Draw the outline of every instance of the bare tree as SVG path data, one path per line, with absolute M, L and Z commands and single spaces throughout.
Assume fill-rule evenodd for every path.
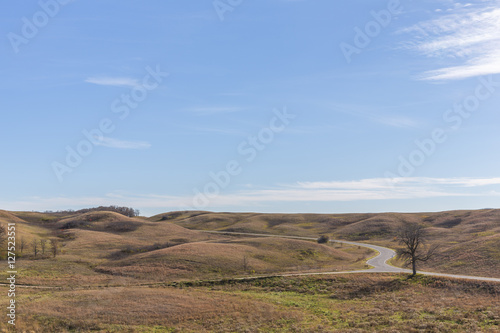
M 244 256 L 243 259 L 243 270 L 246 272 L 248 269 L 248 261 L 247 256 Z
M 1 251 L 3 251 L 8 252 L 4 249 L 6 249 L 6 246 L 3 245 L 6 244 L 7 239 L 7 229 L 5 226 L 1 225 L 0 226 L 0 259 L 2 256 Z
M 109 207 L 99 206 L 99 207 L 83 209 L 76 211 L 63 211 L 66 213 L 70 213 L 70 212 L 78 214 L 82 214 L 90 212 L 103 211 L 111 211 L 119 213 L 128 217 L 134 217 L 139 215 L 140 211 L 139 210 L 128 207 L 110 206 Z
M 54 259 L 55 258 L 58 252 L 58 241 L 54 239 L 52 239 L 50 240 L 51 246 L 51 251 L 53 255 Z
M 399 228 L 397 238 L 399 242 L 403 247 L 397 250 L 397 256 L 405 260 L 407 264 L 411 264 L 412 268 L 412 276 L 416 275 L 416 266 L 418 261 L 424 262 L 430 259 L 436 251 L 437 247 L 436 245 L 431 246 L 426 249 L 425 242 L 426 235 L 423 226 L 415 223 L 408 223 L 403 225 Z
M 36 257 L 38 253 L 38 241 L 35 239 L 33 239 L 32 244 L 34 255 Z
M 2 245 L 7 239 L 7 228 L 5 226 L 1 225 L 0 226 L 0 245 Z
M 40 245 L 42 253 L 42 254 L 46 254 L 45 253 L 47 242 L 47 240 L 45 239 L 40 239 Z
M 21 254 L 22 254 L 24 249 L 26 246 L 26 239 L 23 237 L 21 237 L 19 243 L 19 249 Z

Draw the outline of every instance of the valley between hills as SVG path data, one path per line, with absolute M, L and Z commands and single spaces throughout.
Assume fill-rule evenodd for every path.
M 474 331 L 497 332 L 500 328 L 500 283 L 419 275 L 410 279 L 406 273 L 362 273 L 371 267 L 367 261 L 378 255 L 377 251 L 353 243 L 367 243 L 394 249 L 399 247 L 394 231 L 403 223 L 412 222 L 424 225 L 429 244 L 438 244 L 438 250 L 432 259 L 418 266 L 420 271 L 496 278 L 500 278 L 500 210 L 487 209 L 472 211 L 453 211 L 433 213 L 327 214 L 288 214 L 220 213 L 196 211 L 171 212 L 149 217 L 129 217 L 110 211 L 79 213 L 0 212 L 0 223 L 16 223 L 18 330 L 41 332 L 333 332 L 395 331 L 420 332 Z M 320 244 L 314 240 L 320 235 L 343 241 Z M 400 268 L 404 263 L 394 257 L 388 263 Z M 54 254 L 47 244 L 56 244 L 57 250 Z M 281 236 L 311 237 L 311 239 L 286 238 Z M 7 277 L 6 269 L 1 272 L 3 282 Z M 346 271 L 361 271 L 357 274 L 342 274 Z M 0 327 L 6 332 L 9 328 L 3 322 Z M 38 244 L 36 257 L 33 252 L 34 244 Z M 268 236 L 245 235 L 246 233 L 263 234 Z

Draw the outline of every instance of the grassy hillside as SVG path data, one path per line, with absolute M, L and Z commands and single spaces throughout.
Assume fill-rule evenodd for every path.
M 22 237 L 26 245 L 19 266 L 22 282 L 36 284 L 53 282 L 53 276 L 58 275 L 57 283 L 63 284 L 67 281 L 82 278 L 90 283 L 109 283 L 114 280 L 127 281 L 139 278 L 149 280 L 174 279 L 204 276 L 217 277 L 251 273 L 257 274 L 284 271 L 363 268 L 362 259 L 372 255 L 361 249 L 335 249 L 308 242 L 292 240 L 241 239 L 227 236 L 203 233 L 193 229 L 206 230 L 233 231 L 308 236 L 316 237 L 321 234 L 327 234 L 334 238 L 368 242 L 396 248 L 395 231 L 402 222 L 417 222 L 427 226 L 430 242 L 440 243 L 439 251 L 431 261 L 421 264 L 420 269 L 450 273 L 500 277 L 500 210 L 480 210 L 409 214 L 390 213 L 376 214 L 277 214 L 190 212 L 171 212 L 147 218 L 130 218 L 114 212 L 91 212 L 83 214 L 70 214 L 0 211 L 0 223 L 17 222 L 18 244 Z M 49 253 L 33 258 L 31 247 L 34 239 L 58 239 L 60 247 L 58 256 L 48 261 Z
M 336 248 L 332 245 L 320 245 L 314 242 L 282 239 L 240 239 L 230 236 L 216 235 L 187 229 L 161 217 L 157 219 L 130 218 L 114 212 L 99 211 L 82 214 L 50 214 L 30 212 L 10 212 L 0 211 L 0 223 L 17 222 L 18 242 L 22 238 L 27 240 L 22 254 L 18 244 L 18 284 L 64 286 L 69 284 L 88 285 L 128 285 L 141 283 L 171 281 L 182 279 L 231 277 L 252 274 L 263 274 L 279 272 L 316 271 L 365 268 L 365 259 L 375 254 L 363 248 L 351 247 Z M 58 254 L 54 258 L 48 247 L 50 243 L 46 242 L 47 248 L 43 254 L 40 241 L 58 240 Z M 34 255 L 33 241 L 37 241 L 38 255 Z M 0 278 L 5 278 L 6 272 L 0 272 Z M 182 217 L 174 212 L 171 217 Z M 188 213 L 189 218 L 197 213 Z
M 32 242 L 34 238 L 45 238 L 50 235 L 51 231 L 36 224 L 31 223 L 20 218 L 10 212 L 0 210 L 0 225 L 7 226 L 8 223 L 16 223 L 16 237 L 18 244 L 18 250 L 20 245 L 21 241 L 25 243 L 27 248 Z
M 22 237 L 27 245 L 22 253 L 18 250 L 16 299 L 18 306 L 17 331 L 54 332 L 373 332 L 452 332 L 457 331 L 496 332 L 500 330 L 499 284 L 417 276 L 409 281 L 405 275 L 374 274 L 273 278 L 258 278 L 254 280 L 237 280 L 233 277 L 283 272 L 334 271 L 365 268 L 365 260 L 375 254 L 362 247 L 269 237 L 262 238 L 206 233 L 194 229 L 236 231 L 307 236 L 327 234 L 332 237 L 380 244 L 395 247 L 394 232 L 402 221 L 418 222 L 426 226 L 432 241 L 441 243 L 440 253 L 422 269 L 497 277 L 500 260 L 499 210 L 483 210 L 413 214 L 352 214 L 330 215 L 308 214 L 243 214 L 200 212 L 172 212 L 148 218 L 129 218 L 117 213 L 101 211 L 82 214 L 70 213 L 0 212 L 0 223 L 16 222 L 18 244 Z M 58 252 L 55 258 L 49 251 L 33 255 L 32 241 L 58 240 Z M 0 321 L 0 331 L 8 331 L 5 321 Z M 0 307 L 6 308 L 6 298 L 1 298 Z M 7 293 L 6 285 L 0 285 L 0 293 Z M 5 271 L 0 271 L 0 278 L 5 281 Z
M 202 278 L 216 278 L 249 274 L 266 274 L 290 271 L 333 271 L 343 269 L 362 269 L 366 267 L 364 262 L 367 257 L 372 256 L 373 252 L 367 249 L 353 247 L 336 249 L 331 246 L 317 244 L 312 242 L 274 238 L 256 238 L 252 239 L 208 241 L 204 242 L 193 242 L 181 245 L 139 254 L 106 264 L 99 268 L 114 275 L 129 276 L 143 280 L 172 280 Z
M 366 214 L 275 214 L 188 212 L 171 213 L 154 216 L 150 220 L 162 220 L 169 221 L 189 229 L 247 232 L 256 232 L 283 235 L 317 236 L 321 234 L 327 234 L 334 238 L 355 241 L 363 241 L 395 248 L 399 247 L 395 239 L 397 227 L 405 222 L 415 222 L 424 225 L 428 231 L 430 243 L 436 243 L 440 245 L 437 255 L 430 261 L 422 265 L 421 268 L 440 272 L 500 277 L 500 214 L 500 210 L 486 209 L 473 211 L 453 211 L 434 213 L 410 213 L 406 214 L 396 213 Z
M 500 284 L 452 280 L 440 278 L 424 277 L 409 280 L 402 276 L 365 274 L 315 277 L 274 278 L 245 281 L 228 280 L 219 282 L 189 283 L 144 288 L 140 287 L 68 290 L 24 290 L 20 299 L 18 330 L 32 330 L 38 332 L 246 332 L 445 332 L 498 332 L 500 328 Z M 2 320 L 0 330 L 7 325 Z

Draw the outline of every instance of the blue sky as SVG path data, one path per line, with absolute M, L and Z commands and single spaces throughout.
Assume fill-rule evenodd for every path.
M 214 1 L 44 0 L 2 3 L 0 26 L 1 35 L 0 52 L 2 130 L 0 134 L 0 207 L 9 210 L 53 210 L 115 204 L 135 207 L 146 215 L 185 209 L 231 211 L 337 213 L 342 212 L 420 211 L 499 207 L 500 191 L 499 123 L 500 83 L 500 1 L 354 1 L 306 0 Z

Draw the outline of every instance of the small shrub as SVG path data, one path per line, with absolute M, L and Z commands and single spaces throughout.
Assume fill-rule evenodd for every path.
M 317 241 L 319 244 L 323 244 L 327 243 L 330 239 L 329 236 L 325 235 L 321 235 L 317 240 Z

